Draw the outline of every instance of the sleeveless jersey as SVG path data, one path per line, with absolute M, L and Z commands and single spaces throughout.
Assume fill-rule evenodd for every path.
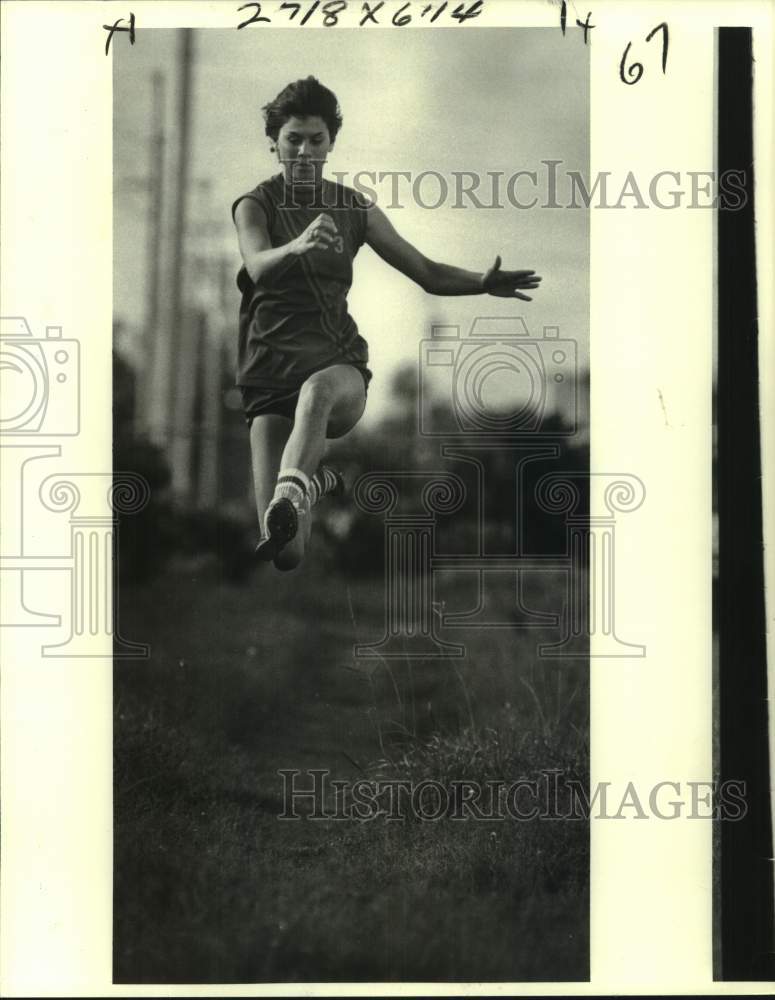
M 352 260 L 365 239 L 367 209 L 353 189 L 324 180 L 313 207 L 293 202 L 293 193 L 280 173 L 236 199 L 232 207 L 232 218 L 239 202 L 248 197 L 263 207 L 272 247 L 284 245 L 300 235 L 322 211 L 330 215 L 338 229 L 335 240 L 329 247 L 286 259 L 266 277 L 254 283 L 243 265 L 236 278 L 241 294 L 236 385 L 285 388 L 297 387 L 308 375 L 333 363 L 350 363 L 364 367 L 368 360 L 368 347 L 348 311 L 346 298 L 352 283 Z

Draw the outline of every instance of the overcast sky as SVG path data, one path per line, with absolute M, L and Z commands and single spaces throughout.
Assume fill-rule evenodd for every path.
M 278 170 L 264 135 L 260 108 L 291 80 L 313 74 L 338 95 L 345 123 L 327 165 L 329 171 L 439 171 L 454 185 L 452 171 L 545 171 L 541 160 L 563 160 L 561 169 L 587 173 L 589 154 L 588 49 L 554 28 L 478 28 L 466 25 L 434 30 L 314 30 L 262 29 L 196 30 L 190 175 L 212 182 L 212 212 L 224 221 L 222 244 L 233 257 L 235 275 L 240 261 L 229 214 L 232 200 Z M 419 341 L 429 334 L 431 320 L 468 327 L 476 315 L 523 316 L 532 335 L 540 338 L 543 325 L 558 326 L 562 336 L 577 339 L 581 363 L 586 364 L 588 333 L 588 211 L 581 209 L 453 208 L 453 194 L 439 209 L 428 209 L 412 203 L 406 184 L 399 188 L 405 208 L 387 209 L 388 186 L 380 185 L 377 194 L 397 229 L 431 258 L 481 272 L 501 253 L 504 267 L 533 268 L 545 279 L 531 304 L 486 297 L 429 297 L 364 247 L 357 257 L 349 307 L 369 345 L 374 372 L 370 409 L 381 407 L 391 372 L 400 361 L 417 361 Z M 135 46 L 114 46 L 115 252 L 115 314 L 134 324 L 143 320 L 146 242 L 146 196 L 136 182 L 148 172 L 152 70 L 166 73 L 169 144 L 173 149 L 177 40 L 175 31 L 138 31 Z M 423 197 L 432 203 L 439 188 L 431 178 L 422 184 Z M 235 286 L 233 316 L 235 338 L 239 297 Z M 482 200 L 490 201 L 488 180 L 481 190 Z M 527 201 L 532 192 L 520 186 L 520 196 Z

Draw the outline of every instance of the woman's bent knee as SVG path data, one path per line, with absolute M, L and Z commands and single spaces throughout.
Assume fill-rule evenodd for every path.
M 360 419 L 365 409 L 365 400 L 361 400 L 350 406 L 337 408 L 331 415 L 327 424 L 326 437 L 330 440 L 334 440 L 344 436 L 354 428 Z
M 297 407 L 297 416 L 299 411 L 328 415 L 336 402 L 336 395 L 333 386 L 323 381 L 315 381 L 314 377 L 307 380 L 300 389 Z
M 362 375 L 351 365 L 337 365 L 316 373 L 309 377 L 300 390 L 297 408 L 297 416 L 326 421 L 326 437 L 333 438 L 343 436 L 357 423 L 365 407 L 365 391 Z

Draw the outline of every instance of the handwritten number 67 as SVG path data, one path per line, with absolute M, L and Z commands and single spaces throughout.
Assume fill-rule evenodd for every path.
M 626 65 L 627 57 L 632 44 L 630 41 L 625 48 L 620 65 L 620 78 L 626 85 L 635 85 L 641 78 L 644 71 L 643 64 L 634 61 L 628 68 Z M 659 30 L 663 31 L 662 46 L 662 72 L 665 73 L 666 69 L 669 41 L 668 23 L 662 22 L 653 29 L 646 37 L 646 42 L 650 41 Z

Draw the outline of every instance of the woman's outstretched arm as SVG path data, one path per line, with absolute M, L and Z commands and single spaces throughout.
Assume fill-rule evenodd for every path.
M 382 210 L 372 204 L 368 210 L 366 242 L 389 264 L 414 281 L 430 294 L 447 296 L 481 294 L 485 293 L 501 297 L 516 298 L 530 301 L 531 297 L 519 290 L 532 290 L 538 288 L 541 279 L 533 270 L 501 271 L 501 257 L 497 256 L 493 265 L 485 272 L 475 272 L 433 261 L 426 257 L 409 242 L 400 236 Z

